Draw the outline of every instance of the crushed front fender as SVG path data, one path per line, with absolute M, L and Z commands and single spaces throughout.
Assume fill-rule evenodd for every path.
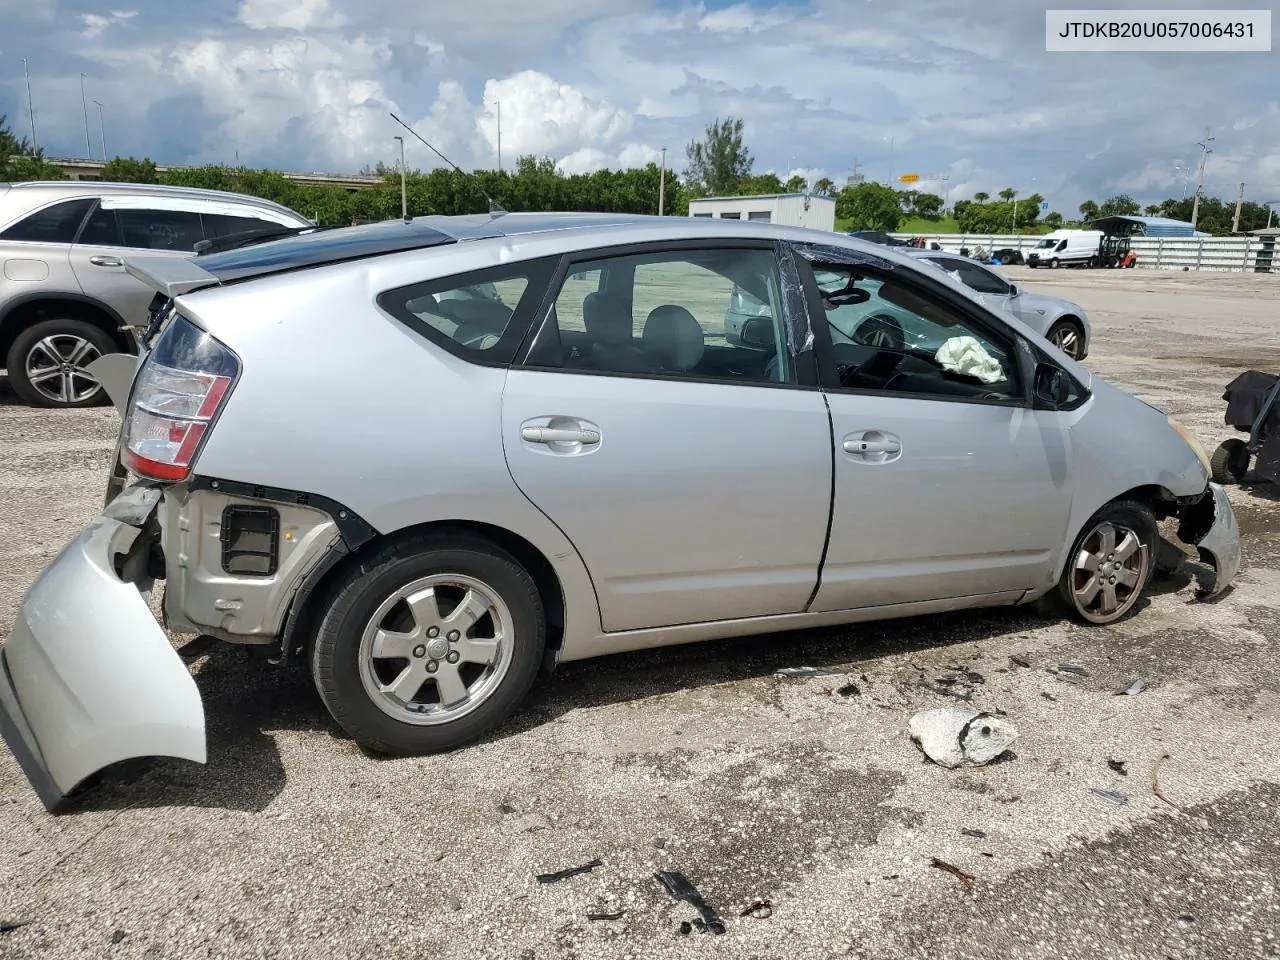
M 138 538 L 151 524 L 160 492 L 136 487 L 125 492 L 58 553 L 27 591 L 10 636 L 0 648 L 0 731 L 47 809 L 54 811 L 85 778 L 110 765 L 133 757 L 170 756 L 202 763 L 206 760 L 204 712 L 195 682 L 158 623 L 139 588 L 146 565 L 139 554 L 147 546 Z
M 1210 481 L 1209 488 L 1200 500 L 1180 511 L 1179 539 L 1195 547 L 1201 560 L 1214 568 L 1214 578 L 1211 585 L 1199 592 L 1200 599 L 1209 599 L 1220 594 L 1232 584 L 1239 570 L 1242 556 L 1238 526 L 1225 487 Z

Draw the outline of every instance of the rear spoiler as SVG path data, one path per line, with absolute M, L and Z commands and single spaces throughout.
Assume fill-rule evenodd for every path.
M 174 298 L 207 287 L 221 285 L 219 278 L 200 267 L 192 258 L 172 257 L 129 257 L 123 263 L 127 273 L 139 280 L 168 299 Z

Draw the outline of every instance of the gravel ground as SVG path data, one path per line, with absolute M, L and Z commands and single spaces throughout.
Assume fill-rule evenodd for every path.
M 1280 708 L 1280 493 L 1239 487 L 1230 491 L 1244 532 L 1247 564 L 1234 591 L 1210 605 L 1193 600 L 1196 565 L 1158 588 L 1138 617 L 1108 630 L 1041 621 L 1018 611 L 976 613 L 704 644 L 567 665 L 537 686 L 526 708 L 487 741 L 449 756 L 391 761 L 369 757 L 336 730 L 303 673 L 283 673 L 223 647 L 195 664 L 209 720 L 209 765 L 150 762 L 115 771 L 60 818 L 46 815 L 7 751 L 0 755 L 0 921 L 28 923 L 0 936 L 0 956 L 509 958 L 736 957 L 1161 958 L 1280 957 L 1280 761 L 1274 748 Z M 1082 302 L 1096 326 L 1091 368 L 1196 427 L 1210 448 L 1224 438 L 1222 386 L 1243 368 L 1280 369 L 1280 281 L 1265 276 L 1006 270 L 1018 282 Z M 0 637 L 8 631 L 23 588 L 99 506 L 118 419 L 110 409 L 62 414 L 25 409 L 0 379 Z M 1012 756 L 987 768 L 950 772 L 925 762 L 905 734 L 913 711 L 954 703 L 947 692 L 1005 712 L 1021 731 Z M 682 870 L 724 917 L 725 936 L 680 931 L 697 913 L 666 896 L 653 872 Z M 534 875 L 601 859 L 595 871 L 543 886 Z M 779 666 L 829 666 L 838 676 L 799 679 L 774 676 Z M 1137 697 L 1113 695 L 1136 676 L 1149 684 Z M 962 870 L 972 883 L 930 865 L 934 857 Z M 1090 788 L 1124 794 L 1117 805 Z

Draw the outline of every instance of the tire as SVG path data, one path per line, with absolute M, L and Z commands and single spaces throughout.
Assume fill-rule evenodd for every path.
M 851 339 L 862 345 L 877 347 L 883 349 L 900 351 L 904 348 L 905 340 L 902 324 L 892 315 L 881 313 L 866 317 L 852 333 Z
M 1039 601 L 1038 608 L 1043 614 L 1054 607 L 1068 612 L 1074 619 L 1089 625 L 1110 625 L 1125 619 L 1134 613 L 1155 572 L 1159 541 L 1158 526 L 1149 507 L 1136 501 L 1118 500 L 1104 506 L 1091 517 L 1073 543 L 1056 589 Z M 1087 600 L 1090 580 L 1097 579 L 1083 563 L 1098 562 L 1103 580 L 1103 586 Z M 1127 543 L 1129 533 L 1136 539 L 1135 552 L 1122 559 L 1106 560 L 1107 556 L 1115 557 Z M 1106 546 L 1105 531 L 1109 527 L 1116 539 L 1111 554 L 1100 553 L 1099 548 Z M 1103 607 L 1108 587 L 1118 603 L 1108 611 Z M 1120 563 L 1115 570 L 1121 582 L 1105 576 L 1112 562 Z M 1128 571 L 1133 581 L 1131 585 L 1125 585 L 1120 571 Z M 1085 554 L 1091 555 L 1091 560 L 1085 561 Z
M 95 380 L 81 369 L 83 365 L 105 354 L 120 352 L 119 348 L 105 331 L 82 320 L 63 318 L 41 321 L 22 331 L 13 342 L 6 360 L 10 382 L 18 396 L 29 405 L 37 407 L 67 409 L 97 406 L 110 402 L 106 392 Z
M 1237 438 L 1231 438 L 1221 443 L 1211 456 L 1211 472 L 1213 480 L 1221 484 L 1239 484 L 1244 480 L 1250 465 L 1251 455 L 1244 440 Z
M 1065 319 L 1058 322 L 1048 331 L 1046 338 L 1073 360 L 1080 360 L 1086 348 L 1084 331 L 1081 325 L 1073 320 Z
M 482 736 L 507 718 L 525 698 L 541 666 L 546 630 L 542 602 L 531 576 L 509 554 L 482 538 L 468 534 L 443 535 L 436 533 L 389 545 L 353 567 L 335 588 L 319 626 L 311 658 L 313 679 L 327 709 L 341 728 L 366 749 L 390 755 L 421 755 L 454 749 Z M 460 612 L 466 622 L 466 603 L 457 603 L 466 588 L 489 604 L 469 628 L 449 621 Z M 380 657 L 372 637 L 380 631 L 387 636 Z M 382 689 L 399 681 L 401 697 Z M 506 643 L 482 643 L 496 634 L 506 638 Z M 405 594 L 416 599 L 417 613 L 401 597 Z M 445 696 L 464 696 L 449 706 Z
M 1060 268 L 1061 264 L 1059 259 L 1055 257 L 1050 260 L 1049 265 L 1051 269 L 1056 269 Z

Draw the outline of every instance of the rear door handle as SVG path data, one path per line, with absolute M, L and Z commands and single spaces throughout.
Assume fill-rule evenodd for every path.
M 887 463 L 898 459 L 901 455 L 902 448 L 900 440 L 894 436 L 878 430 L 869 430 L 848 434 L 843 441 L 843 450 L 855 459 L 871 463 Z
M 902 449 L 899 442 L 895 440 L 845 440 L 844 445 L 845 451 L 854 454 L 863 453 L 897 453 Z
M 123 265 L 121 259 L 115 256 L 101 255 L 96 255 L 89 258 L 89 262 L 95 266 L 108 267 L 119 267 Z
M 582 428 L 548 427 L 539 427 L 527 426 L 522 428 L 521 433 L 522 439 L 528 442 L 548 444 L 553 443 L 567 443 L 596 444 L 600 442 L 601 436 L 598 431 Z

